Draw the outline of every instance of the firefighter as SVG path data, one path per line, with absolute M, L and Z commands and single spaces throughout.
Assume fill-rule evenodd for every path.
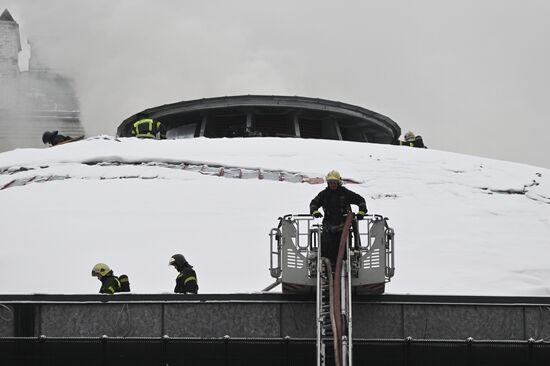
M 59 134 L 58 131 L 45 131 L 42 136 L 42 140 L 44 144 L 50 144 L 51 146 L 55 146 L 72 140 L 74 139 L 69 136 L 64 136 Z
M 414 141 L 414 147 L 420 148 L 424 148 L 427 149 L 427 145 L 426 147 L 421 136 L 420 135 L 416 135 Z
M 189 264 L 185 258 L 182 254 L 176 254 L 171 257 L 168 264 L 174 266 L 179 273 L 176 279 L 176 286 L 174 290 L 175 293 L 181 293 L 185 294 L 188 293 L 197 294 L 198 290 L 198 285 L 196 272 L 193 270 L 193 266 Z
M 121 275 L 120 277 L 114 276 L 113 272 L 106 263 L 97 263 L 93 268 L 91 274 L 96 277 L 100 280 L 102 284 L 99 293 L 106 294 L 113 294 L 117 292 L 129 292 L 130 290 L 128 279 L 127 275 Z
M 157 139 L 166 139 L 166 128 L 161 122 L 145 116 L 133 123 L 131 132 L 133 136 L 140 138 Z
M 398 145 L 405 146 L 421 148 L 427 148 L 424 144 L 421 136 L 415 136 L 415 135 L 412 131 L 408 131 L 404 136 L 404 141 L 402 140 L 398 140 L 397 143 Z
M 356 215 L 357 220 L 362 220 L 367 212 L 366 201 L 362 196 L 342 186 L 342 180 L 339 172 L 332 170 L 326 176 L 327 187 L 316 196 L 310 203 L 310 214 L 316 218 L 323 217 L 319 209 L 322 208 L 324 212 L 324 216 L 322 224 L 321 249 L 321 256 L 329 258 L 334 269 L 338 252 L 338 248 L 344 225 L 345 217 L 351 210 L 351 204 L 357 205 L 359 209 Z

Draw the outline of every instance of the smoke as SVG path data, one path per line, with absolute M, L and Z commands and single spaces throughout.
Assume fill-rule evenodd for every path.
M 550 31 L 550 3 L 540 0 L 521 3 L 509 0 L 467 1 L 458 2 L 437 0 L 339 3 L 322 0 L 264 2 L 249 0 L 198 2 L 194 1 L 106 0 L 53 0 L 38 2 L 30 0 L 0 1 L 0 8 L 8 7 L 25 35 L 40 41 L 44 60 L 75 79 L 81 105 L 82 121 L 88 134 L 114 134 L 121 120 L 145 108 L 183 100 L 237 94 L 279 94 L 318 97 L 352 103 L 387 115 L 406 129 L 421 134 L 429 147 L 528 163 L 550 167 L 550 152 L 544 136 L 550 134 L 546 113 L 546 102 L 550 94 L 550 47 L 545 39 Z M 539 144 L 543 150 L 531 148 Z
M 18 2 L 16 18 L 33 40 L 39 41 L 40 57 L 47 64 L 73 78 L 76 82 L 84 127 L 89 134 L 114 133 L 119 123 L 128 116 L 148 107 L 184 100 L 222 95 L 247 94 L 285 94 L 296 87 L 283 76 L 285 72 L 275 63 L 274 54 L 264 41 L 256 45 L 246 28 L 248 18 L 254 18 L 252 9 L 249 14 L 234 12 L 235 8 L 223 2 L 204 5 L 166 1 L 157 5 L 153 2 L 133 1 L 97 1 L 89 2 L 51 1 L 44 3 Z M 231 11 L 237 16 L 228 16 Z

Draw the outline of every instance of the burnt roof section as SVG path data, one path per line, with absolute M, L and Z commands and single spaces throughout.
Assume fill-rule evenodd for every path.
M 367 109 L 357 106 L 345 103 L 323 99 L 298 96 L 252 95 L 240 95 L 238 96 L 229 96 L 199 99 L 195 100 L 185 101 L 162 105 L 144 110 L 124 120 L 119 127 L 119 135 L 128 124 L 132 123 L 144 115 L 154 118 L 161 118 L 164 116 L 181 113 L 198 112 L 222 108 L 235 107 L 283 107 L 335 113 L 366 120 L 392 133 L 397 138 L 400 134 L 401 130 L 397 123 L 388 117 Z
M 15 20 L 14 19 L 10 13 L 7 8 L 6 8 L 0 16 L 0 21 L 6 21 L 15 22 Z

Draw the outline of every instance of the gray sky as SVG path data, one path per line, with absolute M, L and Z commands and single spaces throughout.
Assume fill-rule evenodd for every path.
M 49 50 L 42 55 L 47 62 L 63 70 L 76 79 L 84 126 L 89 134 L 115 134 L 117 125 L 125 118 L 148 107 L 189 99 L 241 94 L 281 94 L 324 98 L 358 105 L 386 115 L 395 120 L 404 131 L 411 130 L 423 136 L 426 144 L 431 148 L 520 162 L 550 168 L 550 117 L 546 110 L 550 96 L 550 0 L 448 0 L 350 1 L 345 2 L 280 0 L 276 1 L 240 0 L 227 1 L 79 0 L 0 0 L 0 11 L 7 7 L 21 27 L 22 38 L 33 37 Z

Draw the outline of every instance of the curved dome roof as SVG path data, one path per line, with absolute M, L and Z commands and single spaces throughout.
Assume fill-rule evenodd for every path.
M 248 131 L 248 136 L 273 136 L 322 138 L 370 142 L 390 143 L 398 138 L 401 132 L 400 127 L 388 117 L 361 107 L 345 103 L 322 99 L 294 96 L 242 95 L 199 99 L 163 105 L 147 109 L 128 118 L 122 122 L 117 131 L 118 135 L 124 137 L 131 136 L 130 130 L 133 122 L 145 116 L 159 120 L 166 125 L 169 138 L 171 129 L 173 138 L 182 137 L 177 131 L 187 130 L 187 136 L 226 137 L 247 135 L 241 131 Z

